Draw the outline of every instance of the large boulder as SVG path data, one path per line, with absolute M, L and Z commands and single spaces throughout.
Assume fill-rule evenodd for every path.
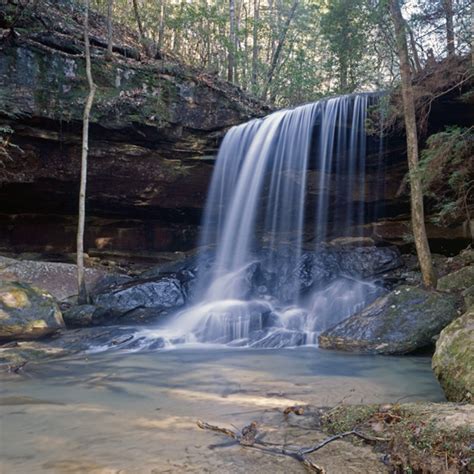
M 77 292 L 77 267 L 75 264 L 29 260 L 21 260 L 0 256 L 0 280 L 13 281 L 21 281 L 46 291 L 52 295 L 57 301 L 63 301 L 76 298 Z M 100 269 L 88 268 L 85 271 L 85 280 L 88 287 L 95 285 L 101 279 L 108 273 Z
M 459 311 L 463 304 L 462 297 L 455 294 L 444 294 L 404 285 L 399 287 L 387 295 L 379 298 L 363 310 L 324 332 L 319 337 L 319 345 L 323 348 L 357 352 L 385 354 L 402 354 L 411 352 L 431 345 L 435 336 L 454 319 L 459 315 Z
M 432 360 L 432 367 L 449 401 L 463 402 L 465 401 L 474 403 L 474 308 L 470 308 L 463 316 L 457 319 L 443 329 L 436 344 L 436 350 Z
M 61 312 L 58 307 L 52 296 L 48 293 L 24 283 L 0 281 L 0 339 L 4 340 L 19 339 L 33 339 L 42 337 L 55 332 L 59 329 L 64 328 L 64 323 Z

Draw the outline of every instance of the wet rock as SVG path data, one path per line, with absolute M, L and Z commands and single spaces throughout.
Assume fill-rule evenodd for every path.
M 347 351 L 386 354 L 400 354 L 409 353 L 421 348 L 429 346 L 433 343 L 433 338 L 437 336 L 443 328 L 459 315 L 459 311 L 463 304 L 462 298 L 457 295 L 448 295 L 405 285 L 398 288 L 387 295 L 379 298 L 365 309 L 324 332 L 319 337 L 319 345 L 323 348 Z
M 92 305 L 80 305 L 76 306 L 73 306 L 63 311 L 63 318 L 67 327 L 72 328 L 87 327 L 100 324 L 103 322 L 103 318 L 101 317 L 101 313 L 96 306 Z
M 176 278 L 164 277 L 156 281 L 136 280 L 118 286 L 110 292 L 100 293 L 93 296 L 93 304 L 102 310 L 102 317 L 107 319 L 110 323 L 119 321 L 123 323 L 151 322 L 157 319 L 162 314 L 179 308 L 184 305 L 185 297 L 181 283 Z
M 474 265 L 469 265 L 458 270 L 452 273 L 450 273 L 440 278 L 437 286 L 438 290 L 464 290 L 474 285 Z
M 436 350 L 432 360 L 432 367 L 445 393 L 448 400 L 456 402 L 467 402 L 474 403 L 474 308 L 471 307 L 465 314 L 444 328 L 439 337 L 436 344 Z
M 69 351 L 64 348 L 53 347 L 50 345 L 41 341 L 16 341 L 11 343 L 2 345 L 0 348 L 0 364 L 5 364 L 17 366 L 21 364 L 40 361 L 45 359 L 61 357 L 68 355 Z M 27 366 L 25 370 L 29 370 Z
M 361 278 L 366 278 L 381 274 L 399 267 L 403 264 L 398 250 L 394 247 L 380 247 L 368 246 L 366 247 L 359 247 L 342 250 L 339 254 L 339 263 L 342 272 L 348 275 Z
M 17 339 L 36 339 L 51 334 L 64 327 L 64 322 L 59 308 L 52 296 L 48 293 L 24 283 L 16 282 L 6 282 L 0 281 L 0 339 L 6 340 Z
M 274 331 L 269 332 L 265 337 L 260 338 L 254 342 L 250 344 L 251 347 L 256 348 L 278 348 L 299 346 L 308 343 L 312 341 L 306 341 L 306 334 L 302 332 L 298 331 L 289 330 L 281 328 Z

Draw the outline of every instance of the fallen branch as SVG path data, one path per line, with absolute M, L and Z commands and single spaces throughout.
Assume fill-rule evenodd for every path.
M 235 440 L 243 447 L 248 448 L 255 449 L 268 454 L 288 456 L 302 463 L 310 472 L 314 472 L 320 474 L 325 474 L 325 470 L 309 459 L 307 455 L 319 450 L 331 442 L 350 436 L 355 436 L 365 441 L 374 442 L 386 442 L 390 439 L 369 436 L 354 430 L 341 433 L 330 437 L 312 446 L 299 448 L 295 447 L 287 448 L 283 446 L 264 442 L 257 438 L 257 426 L 255 422 L 236 432 L 229 429 L 210 424 L 200 420 L 196 422 L 199 428 L 208 430 L 223 434 Z

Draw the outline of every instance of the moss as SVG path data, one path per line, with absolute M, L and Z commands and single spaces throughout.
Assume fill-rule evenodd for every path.
M 19 289 L 9 289 L 8 291 L 0 293 L 0 300 L 3 304 L 9 308 L 23 308 L 29 306 L 30 302 L 27 295 L 23 290 Z
M 378 410 L 378 405 L 345 405 L 339 406 L 325 413 L 321 420 L 323 428 L 329 433 L 334 434 L 352 430 L 362 424 L 365 424 Z

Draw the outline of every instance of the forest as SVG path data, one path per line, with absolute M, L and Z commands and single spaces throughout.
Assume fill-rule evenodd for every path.
M 0 0 L 0 471 L 7 473 L 289 473 L 474 473 L 474 99 L 473 4 L 468 0 Z
M 291 1 L 210 1 L 120 0 L 110 1 L 92 0 L 91 7 L 134 30 L 151 57 L 159 52 L 238 85 L 244 90 L 279 107 L 299 104 L 330 95 L 392 88 L 398 79 L 398 63 L 395 38 L 387 3 L 379 0 Z M 470 53 L 472 29 L 471 23 L 472 7 L 470 1 L 410 0 L 404 6 L 413 71 L 421 71 L 425 65 L 450 55 L 465 55 Z

